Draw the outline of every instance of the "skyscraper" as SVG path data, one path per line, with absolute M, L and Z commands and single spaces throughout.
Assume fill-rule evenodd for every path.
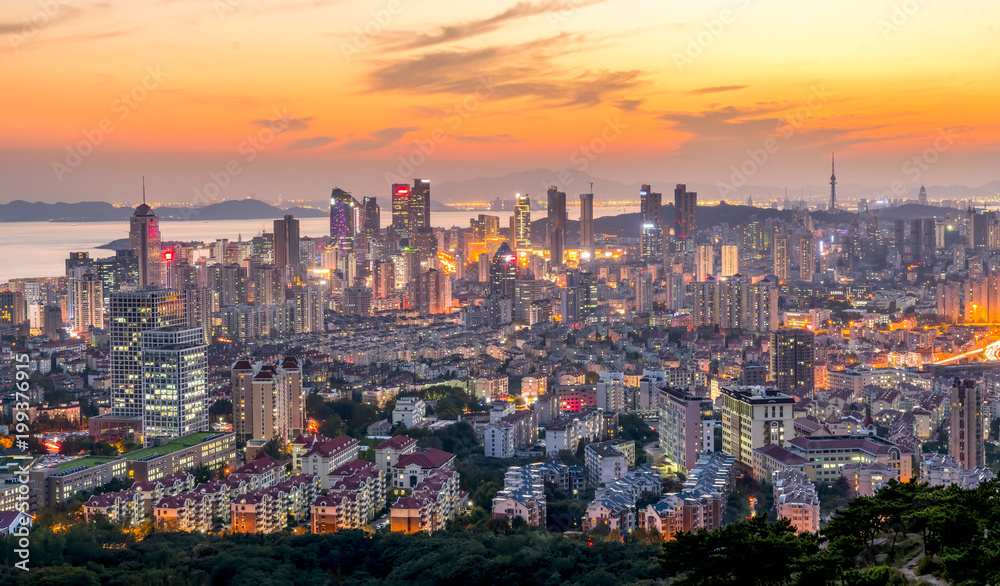
M 774 273 L 780 281 L 788 280 L 790 263 L 789 236 L 786 234 L 774 234 Z
M 515 294 L 515 287 L 517 272 L 517 257 L 507 243 L 503 242 L 492 258 L 490 270 L 490 295 L 501 295 L 513 299 Z
M 274 252 L 275 266 L 284 273 L 295 270 L 301 262 L 299 244 L 300 238 L 299 221 L 292 216 L 286 214 L 282 219 L 274 220 Z
M 739 273 L 738 247 L 734 244 L 725 244 L 721 246 L 721 276 L 727 278 Z
M 956 378 L 953 383 L 950 398 L 950 411 L 949 452 L 961 466 L 965 470 L 985 467 L 985 450 L 982 413 L 983 403 L 982 388 L 973 380 L 963 380 Z
M 72 279 L 71 284 L 71 293 L 73 309 L 73 316 L 71 322 L 73 331 L 80 333 L 86 333 L 91 327 L 98 328 L 104 328 L 104 317 L 103 284 L 93 272 L 88 272 L 79 277 Z
M 546 246 L 550 253 L 550 261 L 553 266 L 562 266 L 565 247 L 566 211 L 566 193 L 557 190 L 557 186 L 549 186 L 547 193 L 547 203 Z
M 377 198 L 371 197 L 364 197 L 362 201 L 361 208 L 362 225 L 360 231 L 361 236 L 364 240 L 364 248 L 367 252 L 370 241 L 378 237 L 381 231 L 380 216 L 380 208 L 377 202 Z
M 137 207 L 130 219 L 129 248 L 137 259 L 139 272 L 139 286 L 153 286 L 162 284 L 160 248 L 160 234 L 157 218 L 151 209 L 145 202 L 145 194 L 143 189 L 143 203 Z
M 814 390 L 814 335 L 810 330 L 785 328 L 771 333 L 769 350 L 770 358 L 770 376 L 775 387 L 783 393 L 788 393 L 794 390 L 806 391 L 810 396 Z
M 812 282 L 816 269 L 816 259 L 817 249 L 816 240 L 812 233 L 800 234 L 799 241 L 799 254 L 800 280 L 806 282 Z
M 642 216 L 642 222 L 640 236 L 641 257 L 648 262 L 660 258 L 663 252 L 663 233 L 661 213 L 662 194 L 653 192 L 649 185 L 643 184 L 640 190 L 640 201 Z
M 580 248 L 592 254 L 594 250 L 593 217 L 593 193 L 582 193 L 580 197 L 581 208 L 580 213 Z
M 696 281 L 703 281 L 709 277 L 714 277 L 714 247 L 710 244 L 696 246 Z
M 512 236 L 514 243 L 514 248 L 518 250 L 530 248 L 531 244 L 530 207 L 531 202 L 528 194 L 523 194 L 517 193 L 515 199 L 514 216 L 514 233 Z
M 144 332 L 161 328 L 185 326 L 184 295 L 179 291 L 146 288 L 134 291 L 113 292 L 110 299 L 110 326 L 109 330 L 110 346 L 111 406 L 114 416 L 133 417 L 143 417 L 144 409 L 142 347 L 142 336 Z
M 409 201 L 410 215 L 410 227 L 411 231 L 423 228 L 431 228 L 430 215 L 430 181 L 427 179 L 414 179 Z
M 393 293 L 395 286 L 395 268 L 394 263 L 390 260 L 379 260 L 374 262 L 373 280 L 373 297 L 378 299 L 387 298 Z
M 650 273 L 646 271 L 641 271 L 636 279 L 635 288 L 636 313 L 642 315 L 651 314 L 653 309 L 652 288 L 652 281 Z
M 355 237 L 357 233 L 357 227 L 355 223 L 355 214 L 358 203 L 352 195 L 339 188 L 334 188 L 331 195 L 330 210 L 330 235 L 333 245 L 343 252 L 353 252 L 356 247 Z
M 692 250 L 697 231 L 696 219 L 697 209 L 697 192 L 687 192 L 685 184 L 677 184 L 675 188 L 674 201 L 675 208 L 674 235 L 678 245 L 676 250 Z
M 404 184 L 393 184 L 391 196 L 392 206 L 392 225 L 396 232 L 403 238 L 408 238 L 410 230 L 410 189 L 408 185 Z
M 925 187 L 922 185 L 920 188 L 918 196 L 918 203 L 922 205 L 928 205 L 928 196 Z
M 144 438 L 177 438 L 208 430 L 207 351 L 202 327 L 191 327 L 184 326 L 160 328 L 146 331 L 141 334 L 141 356 L 144 394 L 143 423 Z
M 27 321 L 27 312 L 25 298 L 22 291 L 0 291 L 0 325 L 16 325 Z

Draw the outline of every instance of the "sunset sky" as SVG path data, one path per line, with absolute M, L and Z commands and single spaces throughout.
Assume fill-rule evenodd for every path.
M 2 0 L 0 8 L 0 72 L 3 108 L 0 201 L 134 200 L 141 174 L 157 201 L 191 202 L 199 191 L 213 198 L 322 199 L 335 184 L 360 195 L 388 193 L 387 174 L 428 177 L 438 183 L 540 168 L 574 168 L 623 183 L 724 182 L 770 139 L 772 150 L 747 183 L 772 186 L 822 185 L 828 176 L 830 152 L 837 151 L 838 177 L 845 184 L 883 186 L 895 181 L 977 186 L 1000 177 L 998 164 L 1000 72 L 999 4 L 982 1 L 852 0 L 807 3 L 800 0 L 596 0 L 447 2 L 442 0 Z M 903 164 L 916 155 L 934 158 L 916 181 Z M 589 158 L 580 149 L 592 144 L 602 152 Z M 401 166 L 401 157 L 417 163 L 413 170 Z

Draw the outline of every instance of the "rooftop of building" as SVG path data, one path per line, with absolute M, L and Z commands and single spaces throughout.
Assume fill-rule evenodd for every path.
M 180 450 L 196 446 L 213 437 L 223 437 L 226 433 L 212 432 L 200 432 L 175 439 L 165 444 L 158 446 L 153 446 L 133 451 L 125 454 L 125 458 L 130 461 L 136 461 L 140 459 L 155 455 L 164 456 Z

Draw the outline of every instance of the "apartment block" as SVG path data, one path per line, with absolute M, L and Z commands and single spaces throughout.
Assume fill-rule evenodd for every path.
M 798 533 L 815 533 L 819 531 L 820 517 L 820 505 L 815 486 L 808 476 L 800 471 L 792 470 L 780 470 L 774 472 L 772 478 L 775 506 L 779 518 L 787 518 Z

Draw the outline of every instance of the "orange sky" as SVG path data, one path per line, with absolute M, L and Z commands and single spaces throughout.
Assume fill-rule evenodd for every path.
M 402 158 L 419 162 L 413 174 L 444 182 L 539 168 L 573 168 L 623 182 L 732 183 L 735 169 L 752 169 L 746 184 L 777 187 L 823 186 L 830 152 L 836 151 L 842 185 L 981 184 L 1000 177 L 996 167 L 1000 58 L 995 27 L 1000 6 L 984 1 L 856 0 L 822 3 L 787 0 L 570 0 L 460 3 L 429 0 L 3 0 L 0 13 L 0 77 L 5 80 L 1 200 L 134 199 L 135 176 L 145 174 L 162 200 L 187 201 L 210 181 L 219 183 L 219 197 L 274 196 L 321 199 L 333 185 L 379 195 Z M 903 165 L 914 156 L 934 158 L 917 176 Z M 234 161 L 240 170 L 226 181 L 214 180 Z M 746 163 L 769 145 L 765 163 Z M 602 152 L 587 156 L 588 144 Z

